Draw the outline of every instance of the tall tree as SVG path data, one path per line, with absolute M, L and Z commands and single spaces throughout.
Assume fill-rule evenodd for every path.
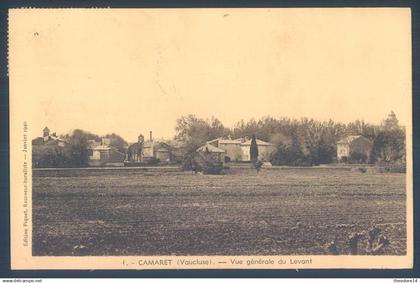
M 382 125 L 384 130 L 388 131 L 393 130 L 395 130 L 399 128 L 398 121 L 394 112 L 392 110 L 388 115 L 388 117 L 384 120 Z
M 126 147 L 128 144 L 122 137 L 114 133 L 110 134 L 105 135 L 105 138 L 109 138 L 110 140 L 110 145 L 114 147 L 119 151 L 123 153 L 125 152 Z
M 64 153 L 68 162 L 67 167 L 84 167 L 88 165 L 89 156 L 88 147 L 88 140 L 95 135 L 85 131 L 79 129 L 75 129 L 72 133 L 67 141 L 67 143 L 64 149 Z
M 405 163 L 406 154 L 405 153 L 405 132 L 401 129 L 394 129 L 380 132 L 374 141 L 372 149 L 371 157 L 372 161 L 377 163 L 388 164 L 398 162 Z
M 253 163 L 256 163 L 258 159 L 258 148 L 256 140 L 256 137 L 254 133 L 252 136 L 250 147 L 250 158 Z

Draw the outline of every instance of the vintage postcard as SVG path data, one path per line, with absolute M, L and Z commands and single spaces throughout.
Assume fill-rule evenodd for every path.
M 128 9 L 28 9 L 9 9 L 9 38 L 11 189 L 11 269 L 228 269 L 411 268 L 413 263 L 411 12 L 408 8 L 306 8 Z

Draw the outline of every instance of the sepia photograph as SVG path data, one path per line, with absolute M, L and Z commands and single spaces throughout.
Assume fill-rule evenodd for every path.
M 403 8 L 296 8 L 292 9 L 270 8 L 230 9 L 13 9 L 9 11 L 9 40 L 11 139 L 12 261 L 16 268 L 135 268 L 399 268 L 412 266 L 412 182 L 411 27 L 410 10 Z

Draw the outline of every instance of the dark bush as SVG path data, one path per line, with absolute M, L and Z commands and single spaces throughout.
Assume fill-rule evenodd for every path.
M 194 158 L 193 154 L 186 154 L 183 159 L 181 165 L 182 163 L 182 168 L 185 170 L 194 170 Z
M 201 172 L 205 174 L 221 174 L 224 168 L 223 163 L 215 159 L 211 154 L 205 153 L 195 153 L 186 155 L 183 161 L 182 165 L 184 170 L 191 170 L 196 173 Z
M 340 161 L 342 163 L 347 163 L 348 161 L 348 157 L 347 156 L 343 156 Z
M 150 158 L 146 160 L 145 161 L 146 164 L 149 165 L 156 165 L 160 163 L 160 159 L 153 157 Z
M 367 163 L 368 159 L 368 156 L 366 154 L 358 152 L 352 152 L 350 155 L 349 159 L 349 163 L 354 164 L 360 164 Z
M 376 164 L 380 169 L 381 167 L 381 172 L 401 173 L 406 173 L 406 165 L 405 160 L 397 160 L 399 161 L 389 162 L 380 162 Z
M 204 164 L 201 168 L 203 173 L 206 174 L 221 174 L 223 170 L 223 163 L 221 162 L 215 163 L 211 162 L 213 163 Z
M 277 166 L 281 165 L 294 166 L 312 166 L 312 161 L 309 156 L 305 156 L 299 148 L 295 146 L 291 146 L 279 145 L 276 150 L 272 153 L 270 157 L 270 161 L 273 165 Z

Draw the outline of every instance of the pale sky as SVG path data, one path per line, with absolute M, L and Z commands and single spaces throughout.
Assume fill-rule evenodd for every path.
M 402 124 L 411 124 L 411 27 L 409 9 L 171 9 L 163 10 L 91 9 L 13 9 L 10 14 L 10 94 L 29 104 L 31 109 L 27 114 L 33 136 L 40 135 L 44 125 L 60 135 L 78 127 L 101 135 L 114 132 L 133 142 L 140 133 L 147 136 L 151 129 L 156 137 L 174 137 L 176 119 L 182 115 L 193 114 L 203 118 L 217 117 L 229 128 L 237 121 L 265 116 L 298 118 L 302 117 L 347 122 L 359 119 L 379 124 L 392 109 Z

